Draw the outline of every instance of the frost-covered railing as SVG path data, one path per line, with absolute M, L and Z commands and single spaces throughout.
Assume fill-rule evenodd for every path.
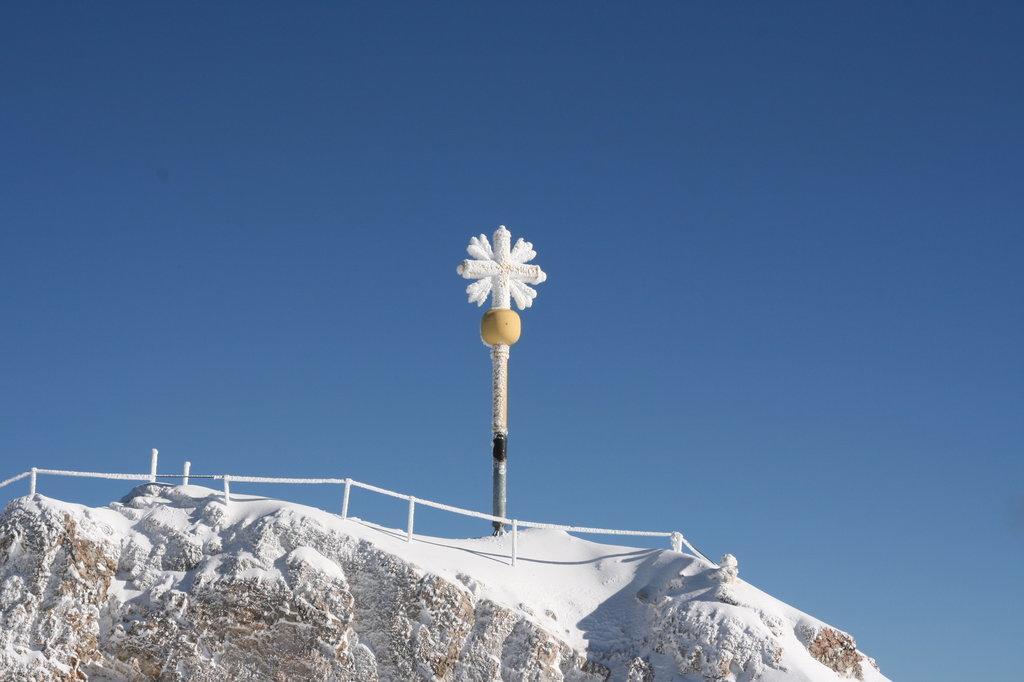
M 518 553 L 518 531 L 520 527 L 552 529 L 575 533 L 669 538 L 674 551 L 681 551 L 683 546 L 709 563 L 715 564 L 698 550 L 678 531 L 647 531 L 614 529 L 553 524 L 500 517 L 420 498 L 386 489 L 349 478 L 302 478 L 249 476 L 222 474 L 191 475 L 191 462 L 185 462 L 183 472 L 179 474 L 157 474 L 157 453 L 154 449 L 151 461 L 151 469 L 149 474 L 95 472 L 34 468 L 0 482 L 1 488 L 29 477 L 30 497 L 37 493 L 37 479 L 39 475 L 92 478 L 152 482 L 162 478 L 181 478 L 183 485 L 188 485 L 191 479 L 222 480 L 225 505 L 231 505 L 231 483 L 244 483 L 327 484 L 344 486 L 340 518 L 348 518 L 350 492 L 353 487 L 407 501 L 408 509 L 406 540 L 410 543 L 414 538 L 415 507 L 420 505 L 465 516 L 511 525 L 511 565 L 516 566 Z

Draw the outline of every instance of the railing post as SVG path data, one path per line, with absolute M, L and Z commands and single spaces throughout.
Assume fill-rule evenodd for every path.
M 231 501 L 230 496 L 230 475 L 224 475 L 223 478 L 224 500 L 226 506 L 229 506 Z
M 346 477 L 344 485 L 344 490 L 341 514 L 341 518 L 346 519 L 348 516 L 348 512 L 351 484 L 351 479 Z
M 151 452 L 150 480 L 151 483 L 156 482 L 157 478 L 158 450 L 154 448 Z
M 33 466 L 31 470 L 30 481 L 30 497 L 34 497 L 36 495 L 37 487 L 37 468 Z
M 410 496 L 409 500 L 408 517 L 407 542 L 411 542 L 413 538 L 415 508 L 415 497 Z
M 671 534 L 670 539 L 672 551 L 677 552 L 682 552 L 682 546 L 683 536 L 680 532 L 676 531 Z
M 514 518 L 512 521 L 512 544 L 511 565 L 515 568 L 517 561 L 518 527 L 518 521 Z
M 182 485 L 185 486 L 189 485 L 190 475 L 191 461 L 185 461 L 184 463 L 183 470 Z

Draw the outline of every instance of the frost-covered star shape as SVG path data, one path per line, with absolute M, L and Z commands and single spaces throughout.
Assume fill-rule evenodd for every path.
M 486 301 L 488 294 L 492 294 L 492 308 L 510 308 L 510 298 L 514 300 L 520 310 L 530 307 L 538 292 L 527 284 L 538 285 L 546 280 L 546 275 L 539 266 L 526 264 L 537 255 L 531 243 L 520 238 L 511 248 L 511 233 L 502 225 L 493 233 L 493 249 L 484 233 L 471 238 L 467 251 L 473 258 L 462 261 L 456 270 L 463 278 L 479 280 L 467 286 L 468 300 L 482 306 Z

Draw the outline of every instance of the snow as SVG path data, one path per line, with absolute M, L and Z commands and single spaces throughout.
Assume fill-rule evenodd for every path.
M 343 571 L 335 562 L 319 553 L 315 549 L 308 547 L 301 547 L 292 551 L 286 559 L 287 563 L 292 564 L 297 562 L 306 564 L 329 576 L 341 579 L 345 578 Z
M 808 644 L 827 624 L 777 600 L 738 577 L 739 566 L 734 557 L 724 557 L 721 568 L 699 557 L 675 551 L 639 548 L 593 542 L 550 528 L 519 528 L 517 566 L 511 566 L 513 534 L 456 540 L 416 534 L 408 543 L 406 529 L 396 529 L 294 503 L 235 493 L 225 506 L 222 491 L 193 485 L 159 487 L 167 491 L 155 507 L 150 496 L 144 500 L 97 509 L 36 496 L 39 503 L 86 518 L 143 555 L 151 551 L 150 538 L 180 535 L 196 539 L 212 554 L 191 577 L 196 584 L 215 579 L 222 573 L 226 554 L 217 554 L 227 528 L 244 529 L 272 516 L 294 527 L 313 522 L 328 531 L 366 543 L 466 589 L 476 601 L 486 599 L 521 614 L 577 650 L 610 658 L 636 650 L 638 637 L 661 643 L 647 651 L 662 680 L 662 671 L 684 669 L 693 648 L 675 647 L 673 641 L 703 642 L 703 665 L 712 671 L 723 666 L 752 675 L 721 679 L 796 680 L 831 682 L 842 678 L 810 654 Z M 160 571 L 150 576 L 118 576 L 111 590 L 121 602 L 140 597 L 146 584 L 150 593 L 182 588 L 186 572 Z M 299 563 L 332 578 L 345 579 L 340 565 L 313 546 L 300 546 L 284 555 L 284 566 Z M 281 564 L 254 561 L 244 575 L 257 581 L 279 581 Z M 867 662 L 862 667 L 865 681 L 875 682 L 886 679 Z M 245 558 L 246 550 L 239 550 L 235 558 Z
M 676 565 L 685 555 L 672 552 L 601 544 L 581 539 L 560 530 L 538 529 L 520 529 L 518 541 L 518 566 L 510 566 L 512 534 L 468 539 L 451 539 L 416 534 L 412 542 L 407 542 L 407 529 L 386 528 L 355 517 L 344 519 L 325 511 L 293 503 L 233 493 L 223 525 L 251 525 L 261 518 L 285 511 L 311 517 L 325 527 L 367 542 L 419 566 L 426 571 L 463 583 L 468 575 L 477 587 L 475 594 L 512 608 L 522 608 L 540 615 L 557 603 L 570 606 L 560 610 L 575 624 L 594 611 L 616 591 L 634 581 L 637 562 L 654 559 L 659 564 Z M 586 634 L 580 627 L 563 627 L 559 629 L 568 635 L 566 642 L 574 646 L 585 646 Z M 198 500 L 208 496 L 217 499 L 222 493 L 197 486 L 188 486 L 187 493 Z
M 537 255 L 531 243 L 520 238 L 514 246 L 510 246 L 511 234 L 505 226 L 499 226 L 493 235 L 493 248 L 484 234 L 472 237 L 466 251 L 473 258 L 462 261 L 457 268 L 457 273 L 464 278 L 478 280 L 466 287 L 469 302 L 482 306 L 486 301 L 488 295 L 492 295 L 492 307 L 508 309 L 513 298 L 521 311 L 531 306 L 538 292 L 527 284 L 539 284 L 546 281 L 546 274 L 539 266 L 526 264 Z
M 476 597 L 489 599 L 509 608 L 525 611 L 540 625 L 559 634 L 573 648 L 615 649 L 631 629 L 645 627 L 637 613 L 635 594 L 652 585 L 667 583 L 681 574 L 690 578 L 705 570 L 714 572 L 715 565 L 682 553 L 595 543 L 558 530 L 531 528 L 518 531 L 518 566 L 510 566 L 512 534 L 459 540 L 417 535 L 412 543 L 406 542 L 406 530 L 387 528 L 356 518 L 343 519 L 321 510 L 290 503 L 234 494 L 229 514 L 231 522 L 247 524 L 285 509 L 315 518 L 322 525 L 370 543 L 438 575 L 465 584 Z M 786 668 L 820 668 L 821 677 L 807 679 L 836 680 L 836 675 L 812 658 L 794 633 L 797 626 L 818 629 L 826 625 L 733 576 L 735 559 L 731 555 L 728 568 L 731 596 L 745 606 L 716 604 L 714 608 L 727 610 L 729 621 L 744 630 L 762 629 L 766 614 L 792 624 L 781 662 Z M 672 595 L 676 599 L 697 596 L 702 587 Z M 762 680 L 793 679 L 788 675 L 774 676 L 768 670 Z M 868 679 L 885 679 L 868 666 Z M 214 491 L 193 487 L 200 494 L 216 495 Z M 318 555 L 317 566 L 329 561 Z M 547 613 L 558 613 L 556 622 Z

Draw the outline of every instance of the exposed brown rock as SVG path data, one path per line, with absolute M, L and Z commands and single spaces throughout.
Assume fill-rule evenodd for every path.
M 822 627 L 809 643 L 808 650 L 814 658 L 841 675 L 851 678 L 860 679 L 864 678 L 861 662 L 864 657 L 857 649 L 855 640 L 849 635 L 829 627 Z

